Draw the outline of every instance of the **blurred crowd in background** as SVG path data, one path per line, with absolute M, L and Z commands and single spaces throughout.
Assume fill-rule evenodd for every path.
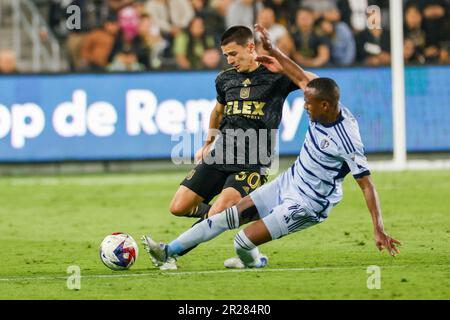
M 254 23 L 259 23 L 268 30 L 272 41 L 284 52 L 304 67 L 321 67 L 363 65 L 374 66 L 388 65 L 390 61 L 389 0 L 205 0 L 33 0 L 43 12 L 49 27 L 63 46 L 72 72 L 223 69 L 227 66 L 220 49 L 220 36 L 227 28 L 234 25 L 245 25 L 253 28 Z M 404 4 L 404 59 L 407 64 L 450 64 L 450 0 L 406 0 Z M 71 30 L 67 28 L 67 8 L 71 5 L 77 5 L 81 10 L 80 29 Z M 14 72 L 14 51 L 3 49 L 0 53 L 0 73 Z M 374 5 L 379 6 L 381 15 L 372 19 L 376 27 L 368 28 L 368 7 Z M 258 53 L 264 52 L 258 44 Z M 376 26 L 378 18 L 381 27 Z

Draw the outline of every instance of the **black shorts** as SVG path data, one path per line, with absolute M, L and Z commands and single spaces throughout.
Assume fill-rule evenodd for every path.
M 241 171 L 233 172 L 220 170 L 217 166 L 209 165 L 203 163 L 198 165 L 190 171 L 184 180 L 179 184 L 187 187 L 198 195 L 205 199 L 204 202 L 208 203 L 225 188 L 232 187 L 240 193 L 242 197 L 244 197 L 267 181 L 267 176 L 261 175 L 259 171 Z

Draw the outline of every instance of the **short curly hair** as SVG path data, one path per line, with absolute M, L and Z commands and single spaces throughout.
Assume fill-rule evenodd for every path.
M 340 98 L 340 90 L 337 84 L 333 79 L 324 77 L 320 77 L 312 80 L 307 84 L 307 88 L 311 88 L 315 89 L 314 95 L 317 99 L 328 101 L 332 106 L 337 106 Z

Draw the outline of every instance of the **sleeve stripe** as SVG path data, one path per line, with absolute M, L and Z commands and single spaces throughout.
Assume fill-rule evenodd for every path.
M 341 141 L 341 142 L 344 147 L 345 151 L 347 154 L 350 153 L 348 149 L 347 150 L 347 146 L 342 137 L 340 132 L 338 130 L 336 125 L 335 130 L 338 136 Z
M 345 132 L 344 127 L 340 124 L 338 124 L 337 127 L 343 138 L 346 143 L 349 150 L 349 153 L 355 152 L 355 150 L 356 149 L 352 148 L 351 140 L 349 143 L 349 139 Z
M 352 148 L 354 153 L 356 150 L 348 134 L 345 129 L 345 128 L 342 124 L 341 122 L 339 125 L 339 127 L 340 125 L 342 129 L 345 137 L 348 139 L 348 142 L 351 146 L 351 150 Z
M 367 176 L 371 174 L 369 170 L 367 170 L 363 172 L 355 175 L 353 175 L 355 179 L 359 179 L 365 176 Z

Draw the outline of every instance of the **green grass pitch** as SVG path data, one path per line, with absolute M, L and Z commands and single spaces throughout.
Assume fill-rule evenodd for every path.
M 223 260 L 234 255 L 232 241 L 236 231 L 230 231 L 203 245 L 179 260 L 179 270 L 162 272 L 152 266 L 140 243 L 138 260 L 130 270 L 114 272 L 104 267 L 99 258 L 98 248 L 103 237 L 112 232 L 121 231 L 129 233 L 138 241 L 141 234 L 150 233 L 156 240 L 169 241 L 190 226 L 195 220 L 171 216 L 168 211 L 169 202 L 186 172 L 30 177 L 4 177 L 0 179 L 0 240 L 2 251 L 0 266 L 0 299 L 444 299 L 450 299 L 450 171 L 426 171 L 420 172 L 382 172 L 372 174 L 381 199 L 385 225 L 387 232 L 404 243 L 397 258 L 378 252 L 374 244 L 371 221 L 361 191 L 351 177 L 347 177 L 344 186 L 344 199 L 332 212 L 329 219 L 320 225 L 262 246 L 261 251 L 269 256 L 269 266 L 262 270 L 231 271 L 223 268 Z M 81 271 L 81 289 L 69 290 L 66 285 L 67 269 L 71 265 L 79 266 Z M 380 266 L 381 289 L 367 289 L 367 268 L 372 265 Z

